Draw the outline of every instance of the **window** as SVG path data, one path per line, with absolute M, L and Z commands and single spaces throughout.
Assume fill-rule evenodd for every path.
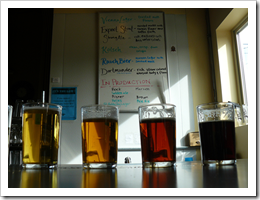
M 247 93 L 247 85 L 248 81 L 247 78 L 247 74 L 249 70 L 248 59 L 248 40 L 250 36 L 249 37 L 248 30 L 248 18 L 246 18 L 233 30 L 233 37 L 235 45 L 235 55 L 238 72 L 239 78 L 239 87 L 241 91 L 241 93 L 243 104 L 248 104 Z

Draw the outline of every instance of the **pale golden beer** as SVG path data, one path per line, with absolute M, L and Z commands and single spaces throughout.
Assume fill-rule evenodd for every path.
M 115 111 L 116 116 L 109 118 L 109 113 L 113 115 L 113 111 L 110 111 L 111 107 L 110 105 L 108 108 L 105 106 L 98 107 L 93 106 L 96 108 L 90 107 L 86 107 L 82 108 L 82 115 L 83 117 L 81 126 L 82 132 L 82 152 L 83 166 L 86 168 L 112 168 L 116 167 L 117 162 L 118 136 L 118 120 L 117 118 L 118 110 L 116 107 L 112 107 Z M 95 110 L 90 111 L 94 108 Z
M 23 167 L 30 168 L 38 168 L 47 167 L 52 168 L 57 166 L 58 156 L 59 143 L 59 139 L 61 116 L 61 108 L 37 107 L 36 106 L 28 107 L 25 106 L 23 112 L 22 130 L 23 150 Z

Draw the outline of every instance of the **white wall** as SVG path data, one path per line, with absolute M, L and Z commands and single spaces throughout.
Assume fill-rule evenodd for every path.
M 50 83 L 50 92 L 52 87 L 77 87 L 77 119 L 72 121 L 62 121 L 61 140 L 61 144 L 60 148 L 61 152 L 61 164 L 65 164 L 69 163 L 74 164 L 82 164 L 81 150 L 80 108 L 84 105 L 95 104 L 97 101 L 97 89 L 96 85 L 97 81 L 97 37 L 95 29 L 97 23 L 95 14 L 55 14 L 54 16 L 53 35 L 50 78 L 55 77 L 59 77 L 61 81 L 58 83 Z
M 81 149 L 80 108 L 85 105 L 94 104 L 98 103 L 98 70 L 98 45 L 97 18 L 96 14 L 85 14 L 54 14 L 53 36 L 51 62 L 50 80 L 56 77 L 60 78 L 60 83 L 54 83 L 50 82 L 50 93 L 52 87 L 77 87 L 77 120 L 62 120 L 60 155 L 60 159 L 61 164 L 82 164 Z M 169 69 L 170 97 L 170 103 L 177 105 L 177 147 L 188 146 L 187 133 L 194 130 L 194 120 L 189 57 L 186 21 L 185 15 L 177 15 L 165 14 L 167 60 Z M 130 155 L 133 163 L 141 163 L 140 151 L 119 151 L 123 148 L 129 148 L 140 149 L 140 142 L 138 120 L 138 114 L 120 113 L 119 122 L 119 148 L 118 163 L 123 163 L 125 157 Z M 176 47 L 176 52 L 170 51 L 172 45 Z

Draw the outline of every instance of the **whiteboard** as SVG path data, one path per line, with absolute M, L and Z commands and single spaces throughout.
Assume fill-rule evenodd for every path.
M 116 12 L 114 13 L 99 13 L 99 77 L 98 96 L 99 104 L 118 106 L 120 111 L 137 111 L 139 106 L 154 103 L 166 103 L 168 87 L 168 72 L 166 60 L 165 40 L 164 16 L 163 12 Z

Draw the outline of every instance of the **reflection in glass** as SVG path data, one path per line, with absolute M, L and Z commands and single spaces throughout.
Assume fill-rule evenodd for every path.
M 18 166 L 20 165 L 16 165 L 12 166 L 9 166 L 8 173 L 8 188 L 18 188 L 20 187 L 21 177 L 21 171 L 22 171 L 21 167 Z
M 173 188 L 177 187 L 176 180 L 176 169 L 172 167 L 168 167 L 170 168 L 144 168 L 143 170 L 142 179 L 143 179 L 142 183 L 143 183 L 142 187 L 145 188 Z
M 35 169 L 23 169 L 22 172 L 20 186 L 22 188 L 57 188 L 57 170 L 49 169 L 41 169 L 43 170 Z
M 82 183 L 81 187 L 84 188 L 117 188 L 117 169 L 115 168 L 113 169 L 84 169 L 82 172 Z
M 225 166 L 203 166 L 203 187 L 206 188 L 237 188 L 238 186 L 237 170 L 237 166 L 235 165 L 227 165 Z

